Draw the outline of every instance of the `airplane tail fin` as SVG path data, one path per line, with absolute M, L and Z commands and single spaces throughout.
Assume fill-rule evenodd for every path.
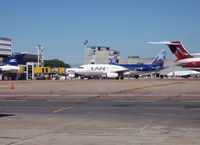
M 164 64 L 164 63 L 166 56 L 166 52 L 168 52 L 164 49 L 162 49 L 157 55 L 154 60 L 153 60 L 151 64 L 154 66 L 163 66 Z
M 189 58 L 194 58 L 194 56 L 193 56 L 185 49 L 180 41 L 173 41 L 175 42 L 170 42 L 172 43 L 167 46 L 169 47 L 171 51 L 174 55 L 178 61 L 179 60 Z M 174 45 L 175 44 L 177 45 Z
M 164 44 L 168 45 L 168 46 L 175 57 L 177 61 L 178 60 L 189 58 L 194 58 L 194 56 L 193 56 L 185 49 L 180 41 L 168 42 L 169 41 L 165 41 L 161 42 L 148 42 L 151 44 Z
M 17 66 L 19 63 L 23 58 L 26 54 L 25 52 L 21 52 L 17 53 L 13 53 L 13 54 L 9 60 L 4 64 L 6 65 L 10 65 Z
M 113 64 L 113 65 L 117 63 L 117 59 L 118 55 L 115 55 L 112 59 L 109 64 Z

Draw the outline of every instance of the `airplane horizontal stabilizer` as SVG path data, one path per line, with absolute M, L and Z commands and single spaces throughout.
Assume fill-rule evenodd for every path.
M 181 45 L 178 43 L 172 43 L 168 41 L 161 41 L 159 42 L 146 42 L 149 44 L 155 44 L 168 45 Z

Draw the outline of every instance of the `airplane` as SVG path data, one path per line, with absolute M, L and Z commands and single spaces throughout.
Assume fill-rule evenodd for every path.
M 127 69 L 123 70 L 125 68 L 121 67 L 116 67 L 115 65 L 111 65 L 113 64 L 117 61 L 117 57 L 119 56 L 115 55 L 112 60 L 111 60 L 109 64 L 91 64 L 83 65 L 78 68 L 68 68 L 66 69 L 66 73 L 68 76 L 68 78 L 75 78 L 79 76 L 81 77 L 83 76 L 84 78 L 84 76 L 88 77 L 93 76 L 101 76 L 107 78 L 116 78 L 122 75 L 121 71 L 122 69 L 122 72 L 128 71 Z M 115 73 L 116 72 L 118 73 Z
M 124 74 L 122 73 L 129 71 L 129 69 L 125 68 L 124 67 L 110 64 L 85 64 L 87 65 L 82 65 L 78 68 L 72 68 L 66 69 L 66 73 L 68 74 L 68 77 L 75 77 L 77 75 L 90 77 L 93 76 L 99 76 L 108 78 L 112 78 L 112 79 L 120 77 L 119 78 Z
M 188 69 L 199 70 L 200 72 L 200 57 L 196 57 L 191 54 L 185 49 L 180 41 L 168 42 L 170 41 L 163 41 L 159 42 L 147 42 L 150 44 L 161 44 L 168 45 L 168 47 L 169 47 L 171 51 L 174 55 L 176 59 L 176 65 L 180 65 L 179 66 L 190 68 Z
M 167 77 L 181 77 L 188 78 L 188 77 L 200 75 L 200 72 L 191 70 L 192 71 L 189 70 L 187 71 L 177 71 L 169 72 L 167 75 Z
M 152 60 L 151 64 L 138 63 L 136 64 L 115 64 L 116 59 L 117 59 L 116 55 L 111 62 L 113 63 L 111 64 L 114 64 L 118 66 L 121 66 L 129 69 L 130 71 L 125 72 L 124 74 L 125 76 L 132 75 L 149 74 L 157 72 L 163 69 L 164 69 L 164 63 L 166 56 L 166 50 L 164 49 L 162 49 L 157 55 L 153 61 Z
M 70 68 L 66 69 L 66 75 L 67 73 L 69 78 L 73 78 L 77 76 L 77 75 L 86 76 L 103 76 L 107 78 L 116 78 L 120 77 L 121 78 L 125 76 L 135 75 L 137 77 L 141 74 L 149 74 L 154 73 L 161 70 L 162 69 L 164 69 L 164 67 L 163 67 L 166 55 L 166 50 L 162 49 L 164 50 L 161 50 L 152 62 L 151 64 L 145 64 L 141 63 L 135 64 L 116 64 L 117 56 L 118 55 L 115 55 L 109 64 L 91 64 L 83 65 L 78 68 Z
M 108 78 L 113 78 L 111 79 L 117 78 L 122 76 L 124 72 L 126 72 L 130 69 L 124 68 L 125 67 L 109 64 L 85 64 L 87 65 L 83 65 L 78 68 L 74 69 L 75 74 L 85 76 L 89 76 L 87 77 L 94 76 L 100 76 Z
M 18 63 L 22 60 L 26 53 L 24 52 L 20 52 L 16 53 L 13 53 L 13 54 L 10 59 L 1 66 L 0 67 L 0 73 L 8 71 L 15 71 L 20 69 L 20 66 L 19 68 Z

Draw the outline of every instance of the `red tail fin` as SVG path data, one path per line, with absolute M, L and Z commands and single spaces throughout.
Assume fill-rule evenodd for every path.
M 177 60 L 179 60 L 189 58 L 194 58 L 194 56 L 190 55 L 188 52 L 183 46 L 180 41 L 175 41 L 173 42 L 172 42 L 169 44 L 168 45 L 172 53 L 173 53 Z

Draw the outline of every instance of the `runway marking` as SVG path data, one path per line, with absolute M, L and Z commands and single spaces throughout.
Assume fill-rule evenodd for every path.
M 142 132 L 144 130 L 149 126 L 147 124 L 145 125 L 141 128 L 137 131 L 139 132 Z
M 0 100 L 2 102 L 17 102 L 15 101 L 20 102 L 27 102 L 29 100 L 24 100 L 16 99 L 14 100 Z
M 68 110 L 74 107 L 72 106 L 68 106 L 70 107 L 62 108 L 51 112 L 53 113 L 62 112 L 60 111 Z
M 130 92 L 143 89 L 148 88 L 158 87 L 171 85 L 180 84 L 180 82 L 171 82 L 173 83 L 169 83 L 165 84 L 167 83 L 163 84 L 157 84 L 148 86 L 144 86 L 136 88 L 129 89 L 125 90 L 121 90 L 120 92 Z M 183 83 L 182 81 L 181 83 Z

